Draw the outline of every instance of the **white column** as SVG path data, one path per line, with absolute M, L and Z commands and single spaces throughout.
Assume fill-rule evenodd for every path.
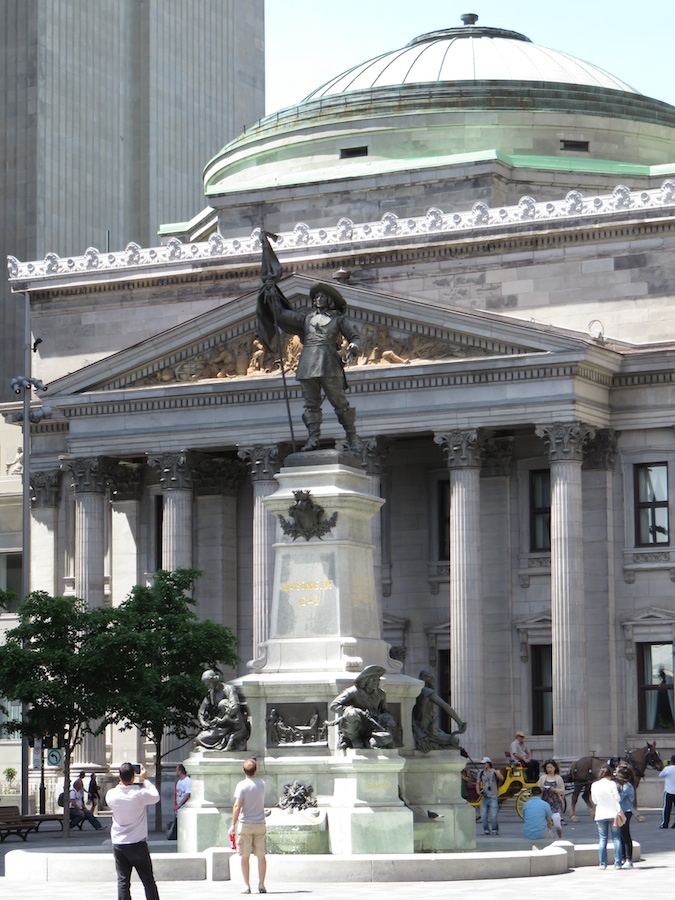
M 547 444 L 551 479 L 551 603 L 553 669 L 552 698 L 553 710 L 554 756 L 558 758 L 575 758 L 587 752 L 588 736 L 587 707 L 585 702 L 586 684 L 585 609 L 581 478 L 582 450 L 584 444 L 595 432 L 584 424 L 576 422 L 539 426 L 535 433 Z
M 264 656 L 264 645 L 268 638 L 269 616 L 274 567 L 274 552 L 273 545 L 276 533 L 276 523 L 274 517 L 264 506 L 264 498 L 272 494 L 279 486 L 274 476 L 279 472 L 279 451 L 277 445 L 256 445 L 251 447 L 240 448 L 238 454 L 250 467 L 253 492 L 253 547 L 252 576 L 253 617 L 252 628 L 252 659 L 258 659 Z
M 477 756 L 485 752 L 486 731 L 485 726 L 485 679 L 483 662 L 482 617 L 481 537 L 480 530 L 480 463 L 479 440 L 477 431 L 455 432 L 436 435 L 433 440 L 443 447 L 450 472 L 450 675 L 452 706 L 469 725 L 463 744 L 471 756 Z
M 52 596 L 56 596 L 62 593 L 57 582 L 56 548 L 57 544 L 57 515 L 60 490 L 61 470 L 54 470 L 43 472 L 32 472 L 30 477 L 31 499 L 31 557 L 30 561 L 31 571 L 31 589 L 45 592 Z
M 187 451 L 165 455 L 154 457 L 148 457 L 148 464 L 159 470 L 159 478 L 163 493 L 162 554 L 162 568 L 168 571 L 173 571 L 178 568 L 190 568 L 193 564 L 192 539 L 193 487 L 192 461 Z
M 111 602 L 113 607 L 120 606 L 127 598 L 133 587 L 141 583 L 141 569 L 139 555 L 140 525 L 140 505 L 143 489 L 144 465 L 120 460 L 112 471 L 114 482 L 111 509 Z
M 105 460 L 98 458 L 79 458 L 65 462 L 66 467 L 72 472 L 75 497 L 75 540 L 74 579 L 75 595 L 86 601 L 90 607 L 102 606 L 104 602 L 105 542 L 104 522 L 105 504 L 105 494 L 109 479 Z

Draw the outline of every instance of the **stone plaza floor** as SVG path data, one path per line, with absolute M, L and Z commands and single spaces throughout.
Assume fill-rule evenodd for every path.
M 521 900 L 525 897 L 551 896 L 559 900 L 576 900 L 580 896 L 611 896 L 613 900 L 634 900 L 638 897 L 660 898 L 671 895 L 675 876 L 675 829 L 659 830 L 660 810 L 643 810 L 646 820 L 643 824 L 633 822 L 632 837 L 641 844 L 641 859 L 632 870 L 600 870 L 595 866 L 576 868 L 564 874 L 532 878 L 490 879 L 468 881 L 342 884 L 338 883 L 274 883 L 274 868 L 278 857 L 268 856 L 267 892 L 272 895 L 322 900 L 345 900 L 345 893 L 385 900 L 409 900 L 423 893 L 425 900 L 447 900 L 448 896 L 478 900 Z M 79 900 L 117 900 L 116 884 L 87 882 L 74 884 L 19 884 L 0 877 L 0 898 L 6 900 Z M 241 895 L 242 882 L 238 879 L 224 882 L 192 881 L 164 881 L 158 883 L 160 900 L 220 900 Z M 64 847 L 58 831 L 48 831 L 44 825 L 40 833 L 29 837 L 27 844 L 10 838 L 0 845 L 0 871 L 4 877 L 4 855 L 11 850 L 29 846 L 44 849 L 50 846 Z M 564 829 L 564 838 L 576 844 L 598 843 L 595 824 L 585 815 L 579 823 L 568 822 Z M 507 803 L 500 811 L 500 838 L 489 838 L 492 851 L 496 842 L 522 837 L 522 823 Z M 94 846 L 102 850 L 109 849 L 109 836 L 96 833 L 85 825 L 85 831 L 76 833 L 68 845 L 74 850 Z M 135 880 L 132 884 L 132 900 L 144 900 L 143 887 Z M 86 865 L 86 855 L 74 856 L 73 865 Z M 477 827 L 477 844 L 479 849 L 483 839 Z M 257 893 L 255 878 L 252 878 L 253 893 Z

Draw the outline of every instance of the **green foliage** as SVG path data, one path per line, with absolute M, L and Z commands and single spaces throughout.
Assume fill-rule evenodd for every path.
M 7 767 L 3 772 L 3 774 L 10 787 L 11 788 L 14 781 L 17 775 L 17 770 L 12 767 Z
M 115 664 L 108 669 L 107 685 L 112 697 L 109 721 L 136 726 L 146 738 L 159 747 L 164 730 L 185 739 L 195 727 L 197 711 L 204 693 L 201 676 L 204 669 L 220 665 L 235 666 L 238 660 L 236 652 L 237 639 L 230 629 L 212 622 L 199 620 L 193 609 L 194 601 L 189 595 L 195 580 L 201 573 L 192 569 L 180 569 L 173 572 L 158 570 L 151 586 L 136 586 L 126 601 L 115 610 L 111 630 L 99 639 Z
M 7 633 L 6 642 L 0 649 L 0 682 L 4 696 L 23 703 L 26 713 L 22 721 L 8 721 L 2 727 L 6 732 L 19 731 L 26 735 L 62 735 L 66 750 L 69 756 L 86 733 L 92 730 L 91 723 L 105 715 L 107 696 L 99 678 L 104 662 L 92 652 L 94 638 L 108 629 L 110 612 L 106 610 L 88 610 L 83 602 L 76 598 L 52 597 L 43 592 L 32 592 L 18 608 L 18 626 Z

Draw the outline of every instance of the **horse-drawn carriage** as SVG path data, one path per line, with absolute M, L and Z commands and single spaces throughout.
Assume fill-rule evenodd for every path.
M 510 764 L 498 768 L 503 776 L 503 782 L 498 785 L 498 800 L 500 805 L 511 797 L 515 798 L 517 814 L 522 817 L 522 808 L 532 795 L 532 789 L 538 785 L 538 780 L 532 781 L 526 781 L 526 768 L 519 765 Z M 466 788 L 466 801 L 475 808 L 480 806 L 481 798 L 477 786 L 478 773 L 468 766 L 464 769 L 468 777 L 464 777 Z
M 590 797 L 590 785 L 598 779 L 600 769 L 609 762 L 607 757 L 588 756 L 579 759 L 571 765 L 567 774 L 564 778 L 567 794 L 571 794 L 570 817 L 572 821 L 578 821 L 576 814 L 576 805 L 580 796 L 585 801 L 591 816 L 594 810 Z M 538 781 L 526 781 L 526 767 L 510 764 L 499 768 L 505 779 L 498 788 L 498 798 L 500 805 L 509 798 L 515 797 L 516 809 L 521 819 L 523 806 L 531 797 L 534 788 L 538 786 Z M 655 742 L 647 742 L 645 747 L 625 751 L 622 757 L 615 757 L 617 766 L 620 761 L 628 762 L 633 772 L 636 790 L 648 767 L 660 772 L 664 765 L 656 748 Z M 466 766 L 464 779 L 466 790 L 466 801 L 476 809 L 482 800 L 477 789 L 477 772 Z M 563 798 L 563 812 L 567 809 L 566 798 Z

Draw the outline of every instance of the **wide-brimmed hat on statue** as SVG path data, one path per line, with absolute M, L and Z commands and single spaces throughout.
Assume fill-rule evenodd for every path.
M 386 670 L 382 667 L 377 665 L 370 665 L 363 669 L 355 679 L 355 684 L 359 685 L 359 684 L 373 676 L 380 677 L 385 674 Z
M 314 300 L 315 296 L 319 293 L 323 293 L 332 299 L 336 309 L 342 313 L 346 311 L 346 302 L 343 296 L 333 285 L 316 281 L 310 288 L 310 299 Z

